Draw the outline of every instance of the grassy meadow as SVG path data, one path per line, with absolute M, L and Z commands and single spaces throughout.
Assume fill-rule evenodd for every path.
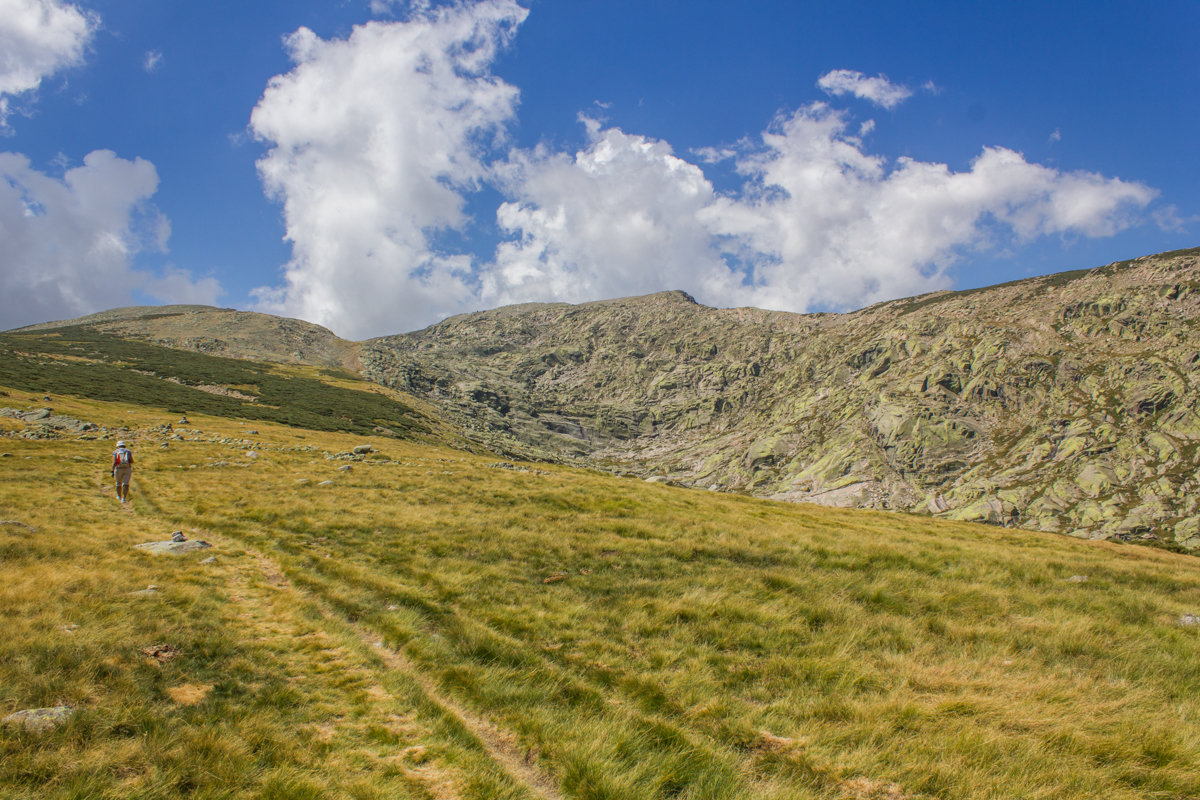
M 120 508 L 107 475 L 112 439 L 0 440 L 0 600 L 0 713 L 65 704 L 76 708 L 70 722 L 47 734 L 0 728 L 0 798 L 99 798 L 587 798 L 906 800 L 910 798 L 1200 798 L 1200 628 L 1180 625 L 1184 613 L 1200 614 L 1200 559 L 1157 550 L 906 516 L 798 506 L 666 486 L 562 467 L 516 463 L 422 443 L 192 413 L 180 440 L 156 428 L 179 417 L 161 408 L 55 396 L 53 410 L 120 431 L 137 455 L 131 504 Z M 212 550 L 175 557 L 149 555 L 131 545 L 168 538 L 173 529 L 212 543 Z M 0 405 L 41 406 L 41 396 L 10 386 Z M 357 460 L 326 458 L 365 442 L 377 451 Z M 20 432 L 27 424 L 0 417 L 0 432 Z

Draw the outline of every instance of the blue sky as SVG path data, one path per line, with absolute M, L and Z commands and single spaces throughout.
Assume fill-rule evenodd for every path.
M 844 310 L 938 288 L 967 288 L 1200 244 L 1200 109 L 1199 6 L 1195 2 L 1040 4 L 496 0 L 451 4 L 375 0 L 181 3 L 155 0 L 0 0 L 0 329 L 136 303 L 201 302 L 303 317 L 354 338 L 412 330 L 454 313 L 531 300 L 577 302 L 681 287 L 711 306 L 752 305 L 790 310 Z

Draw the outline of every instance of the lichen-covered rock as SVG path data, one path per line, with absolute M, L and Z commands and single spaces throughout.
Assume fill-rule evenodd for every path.
M 134 545 L 135 548 L 157 555 L 167 554 L 172 555 L 180 555 L 205 550 L 211 548 L 210 544 L 201 540 L 189 540 L 180 542 L 167 540 L 169 541 L 150 542 Z
M 1089 496 L 1093 498 L 1109 493 L 1118 480 L 1118 476 L 1113 468 L 1105 464 L 1090 463 L 1086 465 L 1076 478 L 1077 485 Z
M 50 731 L 66 723 L 74 713 L 74 709 L 66 705 L 44 708 L 22 710 L 9 715 L 0 720 L 0 724 L 26 730 L 30 732 L 41 733 Z

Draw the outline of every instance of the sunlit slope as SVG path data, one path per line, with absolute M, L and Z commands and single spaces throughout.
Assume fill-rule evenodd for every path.
M 110 441 L 0 439 L 0 507 L 15 524 L 0 525 L 0 600 L 8 634 L 0 640 L 0 712 L 69 703 L 77 711 L 66 727 L 41 735 L 0 730 L 0 796 L 17 798 L 117 797 L 576 798 L 1190 798 L 1200 795 L 1200 629 L 1181 624 L 1185 614 L 1200 613 L 1200 565 L 1193 556 L 901 515 L 798 506 L 652 484 L 559 467 L 513 464 L 415 442 L 192 414 L 183 439 L 155 429 L 172 416 L 142 406 L 54 397 L 54 410 L 122 432 L 138 454 L 130 511 L 121 512 L 106 482 Z M 165 560 L 131 548 L 179 529 L 215 544 L 207 553 Z M 140 650 L 170 644 L 179 654 L 159 665 Z M 377 451 L 361 459 L 326 458 L 366 442 Z M 29 404 L 28 393 L 11 387 L 3 404 Z M 5 418 L 0 428 L 19 435 L 27 423 Z
M 46 331 L 70 327 L 81 327 L 97 332 L 183 350 L 250 360 L 357 369 L 357 343 L 341 339 L 324 327 L 300 320 L 253 312 L 199 305 L 168 305 L 118 308 L 74 319 L 43 323 L 22 328 L 25 332 Z
M 309 366 L 270 364 L 183 351 L 118 337 L 86 327 L 65 327 L 46 332 L 12 332 L 0 334 L 0 383 L 28 392 L 66 393 L 106 400 L 122 401 L 175 413 L 204 412 L 220 416 L 276 422 L 317 430 L 372 433 L 457 443 L 462 441 L 424 401 L 362 380 L 344 370 Z
M 422 331 L 364 342 L 359 355 L 366 377 L 431 400 L 490 447 L 521 455 L 571 459 L 691 485 L 836 506 L 899 510 L 1015 527 L 1200 550 L 1200 289 L 1198 248 L 972 290 L 896 300 L 847 314 L 805 314 L 705 307 L 680 292 L 579 304 L 529 304 L 452 317 Z

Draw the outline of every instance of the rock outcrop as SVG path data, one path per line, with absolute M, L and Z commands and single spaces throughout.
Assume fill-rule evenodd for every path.
M 682 483 L 798 501 L 908 511 L 1092 537 L 1146 537 L 1200 548 L 1200 469 L 1200 250 L 1189 250 L 964 292 L 940 292 L 844 314 L 798 314 L 703 307 L 681 292 L 584 304 L 530 304 L 452 318 L 419 332 L 365 342 L 360 352 L 364 374 L 372 380 L 431 399 L 471 435 L 502 454 L 573 461 Z

